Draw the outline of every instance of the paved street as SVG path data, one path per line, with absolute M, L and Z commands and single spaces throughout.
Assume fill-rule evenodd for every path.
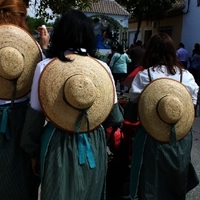
M 194 130 L 193 135 L 193 141 L 192 156 L 191 154 L 192 158 L 193 164 L 197 172 L 199 178 L 200 180 L 200 117 L 196 117 L 194 122 L 193 129 Z M 199 185 L 188 193 L 187 196 L 186 200 L 200 200 L 200 183 Z

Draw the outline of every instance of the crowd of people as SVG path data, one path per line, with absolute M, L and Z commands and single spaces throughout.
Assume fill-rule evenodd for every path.
M 115 179 L 108 179 L 109 164 L 108 155 L 108 139 L 115 138 L 117 131 L 120 143 L 114 147 L 110 145 L 110 149 L 118 148 L 122 153 L 122 146 L 129 150 L 129 156 L 120 154 L 123 158 L 128 157 L 127 165 L 119 169 L 126 169 L 126 176 L 129 186 L 128 195 L 130 199 L 147 200 L 185 200 L 187 192 L 196 187 L 199 182 L 195 169 L 191 161 L 192 137 L 192 128 L 199 87 L 199 79 L 196 75 L 199 68 L 200 51 L 199 44 L 195 44 L 191 57 L 182 55 L 186 52 L 182 43 L 177 51 L 171 37 L 163 32 L 152 35 L 145 49 L 142 46 L 140 39 L 126 51 L 121 44 L 114 47 L 106 62 L 96 59 L 96 33 L 90 19 L 81 11 L 72 9 L 63 14 L 55 25 L 53 32 L 50 36 L 44 27 L 39 27 L 40 39 L 38 43 L 30 34 L 25 19 L 27 11 L 25 2 L 21 0 L 1 0 L 0 5 L 0 31 L 1 35 L 0 44 L 0 142 L 0 173 L 1 181 L 0 188 L 2 200 L 38 200 L 38 188 L 40 187 L 39 199 L 44 200 L 107 200 L 123 199 L 123 184 L 117 182 L 118 174 L 123 174 L 119 171 L 113 175 Z M 126 105 L 122 107 L 119 103 L 116 87 L 119 81 L 121 95 L 124 91 L 123 80 L 136 69 L 139 69 L 132 79 L 128 89 L 130 97 Z M 124 126 L 125 124 L 135 128 L 128 129 L 131 133 L 127 143 Z M 121 187 L 113 189 L 112 185 Z
M 181 42 L 178 47 L 177 51 L 176 52 L 178 58 L 182 63 L 183 64 L 185 69 L 187 69 L 191 72 L 194 77 L 197 84 L 199 85 L 200 83 L 200 45 L 199 43 L 195 43 L 194 46 L 194 50 L 193 48 L 192 53 L 190 56 L 185 46 L 182 42 Z

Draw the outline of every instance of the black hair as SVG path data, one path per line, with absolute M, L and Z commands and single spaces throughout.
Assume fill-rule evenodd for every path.
M 137 46 L 141 46 L 142 45 L 142 41 L 141 40 L 137 40 L 136 44 Z
M 179 47 L 185 48 L 185 45 L 181 42 L 179 45 Z
M 117 47 L 117 52 L 121 54 L 124 54 L 124 50 L 123 45 L 119 44 Z
M 86 16 L 83 12 L 76 10 L 71 10 L 62 15 L 62 16 L 55 26 L 55 27 L 52 33 L 50 41 L 50 46 L 48 52 L 48 56 L 46 57 L 54 58 L 52 57 L 57 57 L 62 60 L 65 60 L 64 53 L 65 51 L 69 49 L 75 51 L 76 51 L 80 54 L 82 54 L 81 48 L 84 48 L 90 56 L 95 56 L 96 44 L 96 42 L 91 19 Z

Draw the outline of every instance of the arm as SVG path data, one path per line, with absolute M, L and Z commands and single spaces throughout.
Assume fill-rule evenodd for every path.
M 194 106 L 195 105 L 197 104 L 197 100 L 198 96 L 199 87 L 195 81 L 194 77 L 193 76 L 188 70 L 184 70 L 183 73 L 183 78 L 182 82 L 187 88 L 192 98 Z
M 37 65 L 33 80 L 30 102 L 30 106 L 27 112 L 25 121 L 24 126 L 22 131 L 21 142 L 20 146 L 21 144 L 22 149 L 30 155 L 32 159 L 38 159 L 39 157 L 40 142 L 40 138 L 43 132 L 43 128 L 45 121 L 45 116 L 42 111 L 39 101 L 38 96 L 38 83 L 40 74 L 42 71 L 44 67 L 46 62 L 42 61 Z
M 137 102 L 140 95 L 140 94 L 144 88 L 149 82 L 148 73 L 147 75 L 147 70 L 142 70 L 144 71 L 139 71 L 135 77 L 134 78 L 131 84 L 131 87 L 129 91 L 130 95 L 130 101 L 134 102 L 135 103 Z
M 47 53 L 47 51 L 49 43 L 50 37 L 45 25 L 40 26 L 38 27 L 38 31 L 40 35 L 39 43 L 41 47 L 44 54 L 45 56 Z
M 132 61 L 126 53 L 126 61 L 127 63 L 131 63 Z
M 118 104 L 118 100 L 115 86 L 114 80 L 110 69 L 107 64 L 103 62 L 98 60 L 98 62 L 100 62 L 105 68 L 108 72 L 110 76 L 113 83 L 114 88 L 115 92 L 115 96 L 114 103 L 113 107 L 109 115 L 105 121 L 104 121 L 103 125 L 104 127 L 115 126 L 119 126 L 123 121 L 124 120 L 123 115 L 123 108 Z
M 109 67 L 112 68 L 114 63 L 116 59 L 116 54 L 114 54 L 111 59 Z

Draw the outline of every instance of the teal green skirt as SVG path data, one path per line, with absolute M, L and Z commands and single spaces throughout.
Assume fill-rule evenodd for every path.
M 175 145 L 168 143 L 162 143 L 154 139 L 148 135 L 145 131 L 141 125 L 137 130 L 135 139 L 133 142 L 133 147 L 131 168 L 130 187 L 130 194 L 133 200 L 137 195 L 144 200 L 178 200 L 185 200 L 187 192 L 197 186 L 199 182 L 197 175 L 191 161 L 192 137 L 192 131 L 189 132 L 184 138 L 179 141 L 177 141 Z
M 41 200 L 53 200 L 57 199 L 62 200 L 105 200 L 105 181 L 107 165 L 106 141 L 104 128 L 101 126 L 95 130 L 84 134 L 77 134 L 67 133 L 54 127 L 50 122 L 45 128 L 41 144 Z

